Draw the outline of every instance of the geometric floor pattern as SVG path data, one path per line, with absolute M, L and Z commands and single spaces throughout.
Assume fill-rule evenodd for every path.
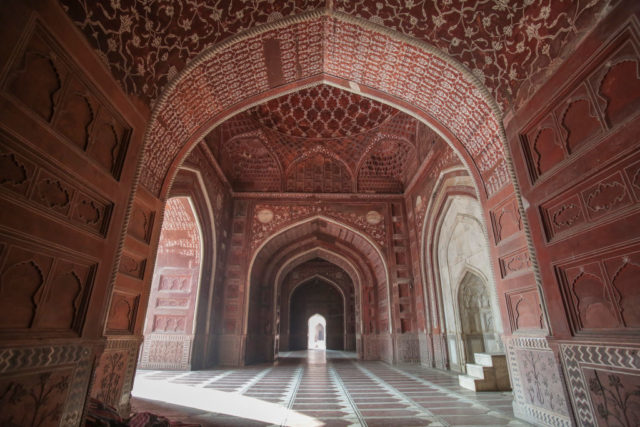
M 196 423 L 206 426 L 410 426 L 529 426 L 524 421 L 514 419 L 511 404 L 513 395 L 509 392 L 473 392 L 459 387 L 456 375 L 418 365 L 391 365 L 375 361 L 358 361 L 352 352 L 309 350 L 309 351 L 281 353 L 279 363 L 275 365 L 256 365 L 235 369 L 222 369 L 188 372 L 139 370 L 136 375 L 131 410 L 153 412 L 177 421 Z

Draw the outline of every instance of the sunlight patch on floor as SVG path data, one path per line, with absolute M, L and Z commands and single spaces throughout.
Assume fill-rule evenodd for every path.
M 238 394 L 163 382 L 137 377 L 132 391 L 132 395 L 139 398 L 153 400 L 196 409 L 274 424 L 286 426 L 324 426 L 325 424 L 313 417 L 307 416 L 280 405 L 263 401 L 258 399 Z

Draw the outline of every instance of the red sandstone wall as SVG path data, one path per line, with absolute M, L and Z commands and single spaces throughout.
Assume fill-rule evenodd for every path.
M 149 273 L 145 268 L 145 258 L 132 248 L 120 254 L 130 195 L 140 154 L 146 119 L 130 103 L 104 66 L 56 3 L 7 1 L 1 5 L 0 28 L 0 173 L 0 357 L 7 361 L 0 370 L 0 389 L 3 393 L 20 389 L 23 393 L 1 403 L 0 424 L 9 422 L 26 423 L 25 416 L 33 416 L 38 423 L 47 415 L 51 424 L 74 425 L 79 424 L 90 381 L 97 385 L 93 395 L 113 404 L 127 405 L 127 388 L 136 354 L 113 346 L 102 337 L 105 330 L 115 334 L 131 334 L 140 315 L 141 290 L 137 284 Z M 143 245 L 151 236 L 144 220 L 137 217 L 129 223 Z M 27 395 L 39 390 L 57 390 L 44 395 L 36 406 Z M 123 284 L 111 295 L 115 275 L 122 277 Z M 106 312 L 118 313 L 105 325 Z M 97 357 L 102 361 L 97 371 L 93 369 Z M 136 340 L 121 345 L 137 347 Z
M 640 297 L 638 282 L 640 267 L 638 240 L 640 236 L 640 156 L 638 137 L 640 130 L 640 5 L 636 3 L 615 9 L 563 64 L 558 71 L 507 123 L 507 133 L 532 235 L 549 319 L 550 338 L 545 349 L 516 338 L 510 342 L 512 362 L 524 390 L 536 388 L 562 393 L 561 377 L 547 385 L 541 377 L 531 374 L 532 369 L 560 364 L 570 400 L 560 408 L 552 408 L 553 400 L 543 400 L 542 395 L 524 393 L 516 394 L 516 400 L 524 405 L 536 405 L 551 410 L 573 413 L 576 423 L 583 425 L 607 425 L 616 421 L 632 425 L 640 419 L 636 397 L 630 397 L 640 383 L 637 365 L 639 321 L 636 313 Z M 617 401 L 615 395 L 626 396 L 627 404 Z M 511 321 L 517 329 L 518 318 Z

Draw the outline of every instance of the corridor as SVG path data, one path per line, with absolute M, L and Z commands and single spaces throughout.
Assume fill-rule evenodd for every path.
M 139 370 L 136 376 L 133 392 L 132 409 L 137 412 L 146 411 L 157 413 L 176 421 L 196 423 L 206 426 L 260 426 L 264 425 L 331 426 L 495 426 L 499 425 L 524 426 L 529 424 L 514 419 L 511 407 L 512 393 L 496 392 L 476 393 L 460 388 L 455 375 L 415 365 L 402 365 L 392 366 L 378 361 L 366 362 L 356 361 L 354 353 L 311 350 L 307 351 L 281 353 L 278 365 L 254 365 L 239 369 L 196 371 L 187 372 Z

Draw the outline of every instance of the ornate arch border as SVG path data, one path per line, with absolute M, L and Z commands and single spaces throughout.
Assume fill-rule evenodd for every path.
M 154 194 L 163 197 L 171 186 L 173 172 L 195 144 L 214 127 L 236 113 L 275 97 L 321 83 L 326 83 L 382 101 L 415 116 L 441 133 L 462 157 L 466 164 L 476 166 L 470 169 L 488 197 L 515 180 L 506 156 L 507 148 L 500 109 L 487 90 L 473 74 L 457 61 L 433 46 L 362 19 L 328 9 L 320 9 L 255 27 L 228 39 L 202 52 L 168 84 L 153 110 L 146 133 L 141 183 Z M 264 39 L 279 41 L 294 62 L 283 61 L 280 79 L 276 84 L 270 82 L 263 56 Z M 305 35 L 311 37 L 306 49 L 286 40 Z M 369 58 L 372 52 L 387 61 L 375 71 Z M 234 60 L 242 61 L 243 67 L 234 67 Z M 312 37 L 320 29 L 323 36 Z M 247 59 L 253 60 L 251 66 L 245 63 Z

